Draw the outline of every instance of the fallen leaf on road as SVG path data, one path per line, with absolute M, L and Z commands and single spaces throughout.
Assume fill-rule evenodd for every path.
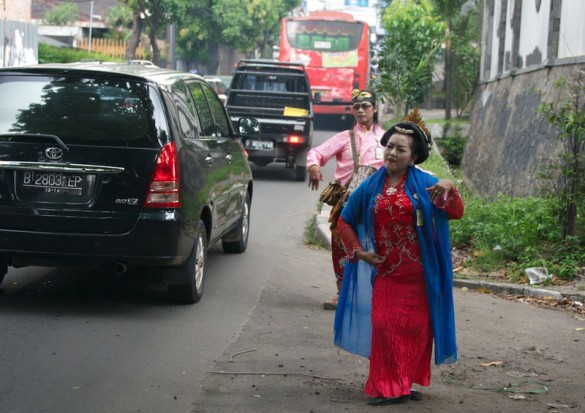
M 512 377 L 538 377 L 538 374 L 534 372 L 530 371 L 531 372 L 522 372 L 510 371 L 506 373 L 506 374 Z
M 523 395 L 519 394 L 512 394 L 514 395 L 509 395 L 508 397 L 515 400 L 524 400 L 527 398 Z
M 488 367 L 489 366 L 498 366 L 503 364 L 505 362 L 503 361 L 493 361 L 491 362 L 481 363 L 480 366 Z
M 568 409 L 570 406 L 564 404 L 554 403 L 548 403 L 547 406 L 550 409 Z
M 576 328 L 576 331 L 581 331 L 585 330 L 585 328 Z
M 489 289 L 485 288 L 478 288 L 477 291 L 481 293 L 487 294 L 491 294 L 491 291 Z

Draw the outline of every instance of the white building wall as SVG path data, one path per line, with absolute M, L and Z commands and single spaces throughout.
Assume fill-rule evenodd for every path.
M 585 55 L 585 0 L 564 0 L 562 4 L 561 15 L 561 24 L 559 36 L 558 54 L 558 58 L 564 58 L 581 56 Z
M 506 12 L 506 16 L 505 39 L 505 54 L 512 54 L 513 42 L 513 37 L 512 24 L 514 7 L 516 1 L 523 1 L 521 0 L 509 0 L 507 6 L 505 6 L 507 11 Z
M 539 11 L 536 8 L 536 2 L 533 0 L 523 0 L 522 9 L 519 48 L 519 56 L 526 66 L 527 58 L 535 53 L 536 50 L 540 51 L 542 58 L 540 63 L 544 62 L 547 58 L 550 10 L 551 7 L 550 0 L 542 0 Z
M 497 1 L 495 2 L 494 17 L 492 31 L 489 35 L 492 37 L 491 44 L 491 53 L 490 72 L 492 79 L 498 72 L 498 66 L 499 46 L 498 29 L 502 7 L 502 2 Z

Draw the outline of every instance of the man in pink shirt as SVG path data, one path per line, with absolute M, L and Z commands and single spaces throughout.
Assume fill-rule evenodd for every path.
M 356 122 L 353 130 L 359 165 L 367 165 L 378 168 L 384 164 L 383 156 L 384 148 L 379 142 L 384 132 L 378 121 L 378 109 L 374 92 L 367 90 L 353 90 L 353 112 Z M 336 134 L 320 145 L 311 149 L 307 155 L 307 162 L 309 177 L 309 185 L 312 190 L 318 190 L 320 182 L 324 180 L 320 168 L 327 164 L 330 159 L 336 158 L 335 181 L 345 185 L 353 173 L 354 163 L 350 138 L 350 130 L 346 130 Z M 330 216 L 332 235 L 331 243 L 333 267 L 339 292 L 343 276 L 343 270 L 345 263 L 345 253 L 336 231 L 337 216 Z M 337 295 L 323 304 L 325 309 L 335 309 L 337 305 Z M 332 214 L 338 209 L 334 207 Z

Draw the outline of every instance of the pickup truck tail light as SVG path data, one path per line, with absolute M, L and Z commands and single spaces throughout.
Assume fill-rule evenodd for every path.
M 181 201 L 179 181 L 179 168 L 176 147 L 174 142 L 169 142 L 160 151 L 156 163 L 145 202 L 143 207 L 150 208 L 177 208 L 181 207 Z
M 305 140 L 303 137 L 296 135 L 290 135 L 284 140 L 287 142 L 291 144 L 301 144 L 305 142 Z

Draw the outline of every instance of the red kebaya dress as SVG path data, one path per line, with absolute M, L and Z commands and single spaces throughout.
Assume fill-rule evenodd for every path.
M 386 183 L 382 192 L 376 196 L 374 215 L 376 252 L 386 257 L 385 261 L 378 266 L 373 286 L 372 309 L 372 333 L 369 377 L 366 384 L 365 393 L 373 397 L 396 397 L 409 394 L 413 383 L 425 386 L 429 385 L 431 376 L 430 365 L 433 339 L 420 250 L 417 236 L 415 211 L 404 189 L 406 174 L 396 187 L 390 187 Z M 338 230 L 350 260 L 355 260 L 355 252 L 362 249 L 354 230 L 341 218 L 338 225 Z M 449 216 L 462 216 L 463 204 L 459 195 L 455 189 L 446 203 L 442 201 L 440 207 L 444 209 Z

